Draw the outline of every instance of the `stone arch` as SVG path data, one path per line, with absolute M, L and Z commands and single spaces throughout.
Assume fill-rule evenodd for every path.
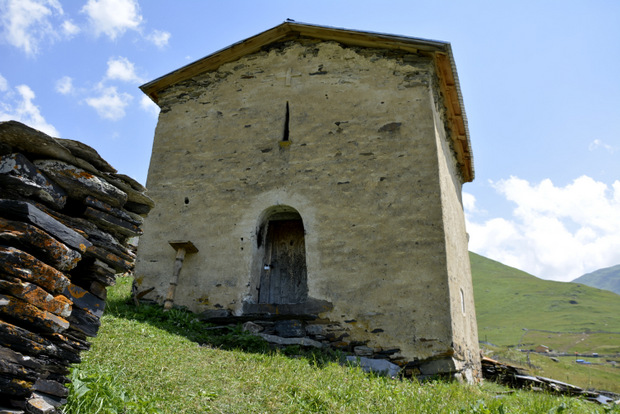
M 253 271 L 254 290 L 253 301 L 260 304 L 294 304 L 306 302 L 308 295 L 307 275 L 304 226 L 302 217 L 295 208 L 284 205 L 278 205 L 267 208 L 260 214 L 256 231 L 256 249 L 254 250 Z

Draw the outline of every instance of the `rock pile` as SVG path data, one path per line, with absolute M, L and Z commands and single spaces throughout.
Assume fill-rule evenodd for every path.
M 153 201 L 145 194 L 146 189 L 133 179 L 118 173 L 90 147 L 79 142 L 65 139 L 56 139 L 15 121 L 0 122 L 0 413 L 56 413 L 61 405 L 66 402 L 69 365 L 80 361 L 80 352 L 89 348 L 88 338 L 97 335 L 106 300 L 106 287 L 114 284 L 116 275 L 133 270 L 135 255 L 129 239 L 140 235 L 143 218 L 153 206 Z
M 560 381 L 544 377 L 538 376 L 528 375 L 524 369 L 483 356 L 481 359 L 483 378 L 514 388 L 525 388 L 534 391 L 538 391 L 556 394 L 580 397 L 601 404 L 609 404 L 620 405 L 620 395 L 605 391 L 600 391 L 588 389 L 583 389 L 577 386 Z

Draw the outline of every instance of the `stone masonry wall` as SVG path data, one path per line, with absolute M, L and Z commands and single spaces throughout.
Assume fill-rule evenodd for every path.
M 450 288 L 446 299 L 450 304 L 452 334 L 454 339 L 454 353 L 452 357 L 455 365 L 454 369 L 463 373 L 470 381 L 481 374 L 481 368 L 479 360 L 478 334 L 468 248 L 468 237 L 465 226 L 465 221 L 460 188 L 459 174 L 453 161 L 454 157 L 445 137 L 445 130 L 442 126 L 441 101 L 435 96 L 436 108 L 435 117 L 439 164 L 439 171 L 442 199 L 442 209 L 443 221 L 445 228 L 450 230 L 445 232 L 446 262 Z
M 129 238 L 140 235 L 143 218 L 153 206 L 153 201 L 145 194 L 146 189 L 134 180 L 115 171 L 93 148 L 76 141 L 53 138 L 15 121 L 0 122 L 0 412 L 17 413 L 55 414 L 66 401 L 69 365 L 80 361 L 80 352 L 89 348 L 88 337 L 96 336 L 105 305 L 106 287 L 115 284 L 116 274 L 133 270 L 135 254 Z
M 464 283 L 469 274 L 468 262 L 459 256 L 449 267 L 445 240 L 463 238 L 464 224 L 456 229 L 444 225 L 447 209 L 458 208 L 462 183 L 446 132 L 436 132 L 444 126 L 435 107 L 435 68 L 431 58 L 389 50 L 346 47 L 338 43 L 302 39 L 272 46 L 170 87 L 159 95 L 162 110 L 156 132 L 147 185 L 156 205 L 146 221 L 136 267 L 136 279 L 140 289 L 155 288 L 145 299 L 162 302 L 169 285 L 175 254 L 167 240 L 191 240 L 200 252 L 186 256 L 176 293 L 175 303 L 206 315 L 243 318 L 257 306 L 256 290 L 262 259 L 258 243 L 262 216 L 275 208 L 297 210 L 304 224 L 309 303 L 317 304 L 304 323 L 321 340 L 349 349 L 364 345 L 373 354 L 410 366 L 446 357 L 452 362 L 455 347 L 450 276 L 459 271 Z M 440 169 L 454 175 L 452 189 L 441 185 Z M 453 362 L 447 363 L 445 372 L 459 370 Z M 456 193 L 444 200 L 442 189 Z

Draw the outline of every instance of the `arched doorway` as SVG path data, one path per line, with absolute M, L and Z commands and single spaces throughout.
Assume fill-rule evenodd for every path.
M 258 233 L 259 251 L 262 255 L 258 292 L 258 304 L 293 304 L 305 302 L 308 295 L 305 245 L 305 235 L 303 221 L 297 210 L 287 206 L 279 206 L 268 211 Z

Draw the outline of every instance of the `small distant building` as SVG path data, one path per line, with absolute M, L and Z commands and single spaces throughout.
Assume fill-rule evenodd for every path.
M 540 353 L 548 353 L 550 352 L 550 348 L 547 346 L 543 345 L 539 345 L 535 348 L 535 352 Z
M 154 288 L 145 298 L 163 303 L 169 288 L 175 253 L 168 243 L 172 240 L 192 241 L 198 252 L 186 255 L 173 301 L 212 320 L 292 321 L 298 334 L 331 346 L 398 363 L 416 375 L 448 374 L 472 380 L 480 376 L 480 357 L 461 188 L 474 177 L 470 140 L 452 52 L 449 43 L 406 37 L 287 22 L 199 60 L 140 87 L 161 108 L 146 186 L 157 205 L 145 221 L 145 232 L 139 243 L 135 280 L 140 291 Z

